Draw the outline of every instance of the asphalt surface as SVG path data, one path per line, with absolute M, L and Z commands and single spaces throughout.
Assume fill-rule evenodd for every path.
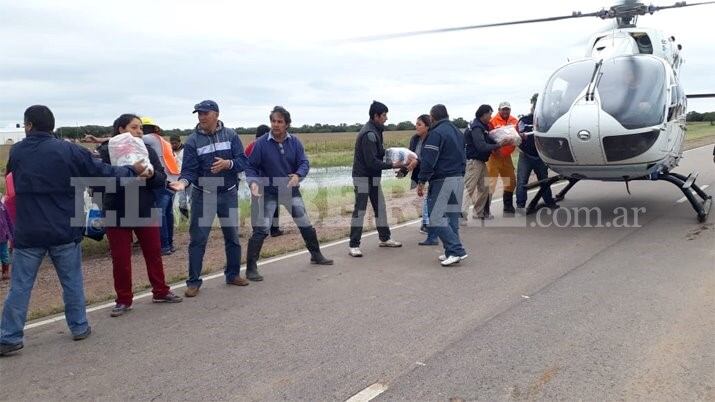
M 362 260 L 349 257 L 344 243 L 323 250 L 336 264 L 331 267 L 310 266 L 305 253 L 262 266 L 265 281 L 242 288 L 225 286 L 220 278 L 206 281 L 199 296 L 177 305 L 158 305 L 141 298 L 127 316 L 111 319 L 106 308 L 89 314 L 94 334 L 85 341 L 73 343 L 63 320 L 27 330 L 24 349 L 18 354 L 0 359 L 0 400 L 333 400 L 344 401 L 376 382 L 387 390 L 375 400 L 614 400 L 715 400 L 715 216 L 701 225 L 675 185 L 662 182 L 633 182 L 628 196 L 623 183 L 580 182 L 561 204 L 564 209 L 601 207 L 603 227 L 574 227 L 574 213 L 557 215 L 555 222 L 543 213 L 538 220 L 496 218 L 488 227 L 462 227 L 462 239 L 471 256 L 455 267 L 443 268 L 436 262 L 442 247 L 417 247 L 421 235 L 416 224 L 394 230 L 393 237 L 406 243 L 402 249 L 380 249 L 375 236 L 364 239 Z M 687 152 L 678 172 L 701 171 L 697 184 L 715 186 L 711 146 Z M 618 207 L 629 208 L 628 222 L 624 221 Z M 635 223 L 632 210 L 646 208 Z

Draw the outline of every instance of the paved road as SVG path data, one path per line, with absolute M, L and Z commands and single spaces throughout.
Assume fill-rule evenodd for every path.
M 111 319 L 106 309 L 90 313 L 94 335 L 84 342 L 71 342 L 63 321 L 28 329 L 25 349 L 14 357 L 0 359 L 0 400 L 78 399 L 141 400 L 205 399 L 210 400 L 345 400 L 376 382 L 388 388 L 376 400 L 529 400 L 533 399 L 590 400 L 633 399 L 662 400 L 715 400 L 715 228 L 713 223 L 698 224 L 688 204 L 675 202 L 683 195 L 668 183 L 635 182 L 628 197 L 622 183 L 580 183 L 562 204 L 563 208 L 598 207 L 605 211 L 602 223 L 625 223 L 612 211 L 620 205 L 630 209 L 647 208 L 634 228 L 559 227 L 542 214 L 543 227 L 531 227 L 531 221 L 512 222 L 511 227 L 500 227 L 505 221 L 497 218 L 493 227 L 468 227 L 462 235 L 471 257 L 456 268 L 441 268 L 436 261 L 440 248 L 417 247 L 417 225 L 409 225 L 394 232 L 407 245 L 399 250 L 377 249 L 375 236 L 366 239 L 361 260 L 348 258 L 345 243 L 326 249 L 326 254 L 336 259 L 335 267 L 311 267 L 305 254 L 264 265 L 265 282 L 244 288 L 226 287 L 219 278 L 206 282 L 199 297 L 177 305 L 153 305 L 143 298 L 127 316 Z M 679 170 L 700 169 L 699 184 L 715 185 L 711 146 L 688 152 Z M 563 227 L 566 214 L 555 219 Z

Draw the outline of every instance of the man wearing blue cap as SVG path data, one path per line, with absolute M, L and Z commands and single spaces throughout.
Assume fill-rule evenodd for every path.
M 239 276 L 241 256 L 241 248 L 238 235 L 238 174 L 246 169 L 247 161 L 241 140 L 234 130 L 226 127 L 219 119 L 219 107 L 215 101 L 205 100 L 194 106 L 194 113 L 198 113 L 199 124 L 185 142 L 182 167 L 179 180 L 169 184 L 173 190 L 180 191 L 192 185 L 191 204 L 189 258 L 189 272 L 185 296 L 190 297 L 196 296 L 202 283 L 200 276 L 202 271 L 203 257 L 214 218 L 218 215 L 224 238 L 226 258 L 225 278 L 228 285 L 247 286 L 249 282 Z

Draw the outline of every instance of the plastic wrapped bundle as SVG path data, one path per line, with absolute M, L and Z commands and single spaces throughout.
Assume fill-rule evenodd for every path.
M 146 147 L 142 139 L 131 135 L 130 133 L 123 133 L 110 138 L 108 146 L 111 164 L 115 166 L 122 166 L 131 165 L 142 160 L 148 169 L 154 170 L 149 160 L 149 155 Z
M 412 161 L 418 159 L 417 154 L 407 148 L 401 147 L 386 148 L 385 154 L 384 161 L 390 163 L 394 163 L 398 161 L 405 165 L 409 164 Z
M 505 126 L 489 131 L 489 137 L 497 143 L 504 143 L 509 144 L 503 146 L 496 151 L 497 154 L 504 157 L 509 156 L 521 142 L 521 138 L 514 126 Z

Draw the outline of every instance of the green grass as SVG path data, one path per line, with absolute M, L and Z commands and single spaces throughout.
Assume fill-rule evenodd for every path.
M 715 125 L 713 125 L 709 122 L 692 122 L 687 124 L 686 140 L 694 140 L 710 136 L 715 136 Z

